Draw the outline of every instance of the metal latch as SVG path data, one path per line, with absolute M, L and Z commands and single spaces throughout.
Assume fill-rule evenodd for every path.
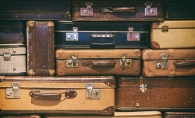
M 142 92 L 146 92 L 147 90 L 147 84 L 140 84 L 140 91 Z
M 161 69 L 165 70 L 168 69 L 168 59 L 169 55 L 164 53 L 162 54 L 161 55 L 162 60 L 154 61 L 155 65 L 156 70 L 157 69 Z
M 19 85 L 20 87 L 20 82 L 14 82 L 10 85 L 12 85 L 12 88 L 6 88 L 6 98 L 20 98 L 20 92 Z
M 140 39 L 140 33 L 135 32 L 131 32 L 133 31 L 133 27 L 128 27 L 128 31 L 129 31 L 127 34 L 127 41 L 139 41 Z
M 93 8 L 90 7 L 94 4 L 90 2 L 87 2 L 84 4 L 88 7 L 86 8 L 80 8 L 80 16 L 93 16 Z
M 4 61 L 10 61 L 11 59 L 11 53 L 9 52 L 4 52 L 3 59 L 4 57 Z
M 78 55 L 76 54 L 75 54 L 71 55 L 71 57 L 73 59 L 67 60 L 66 61 L 66 67 L 69 68 L 74 67 L 78 67 L 78 60 L 77 59 Z
M 120 66 L 123 67 L 132 67 L 132 59 L 126 59 L 127 55 L 126 54 L 122 54 L 121 57 L 120 62 Z
M 66 41 L 78 41 L 79 39 L 77 30 L 79 29 L 77 27 L 73 27 L 73 32 L 70 32 L 66 33 Z
M 162 32 L 168 32 L 168 26 L 164 25 L 166 26 L 162 26 Z
M 146 6 L 145 11 L 145 16 L 157 16 L 157 8 L 151 8 L 152 4 L 151 2 L 146 2 L 145 5 Z
M 92 83 L 86 83 L 87 90 L 86 91 L 86 99 L 100 99 L 100 90 L 98 89 L 93 89 L 94 84 Z

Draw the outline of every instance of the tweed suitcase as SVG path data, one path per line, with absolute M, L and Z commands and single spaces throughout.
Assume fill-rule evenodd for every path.
M 116 90 L 115 105 L 115 109 L 118 111 L 130 111 L 149 110 L 170 111 L 177 111 L 181 110 L 186 111 L 194 111 L 195 109 L 195 100 L 194 102 L 195 96 L 195 79 L 194 77 L 188 78 L 190 77 L 182 78 L 154 78 L 132 77 L 115 77 L 117 82 Z
M 195 118 L 195 112 L 165 112 L 164 115 L 165 113 L 164 118 Z
M 159 49 L 160 48 L 195 48 L 195 20 L 167 20 L 163 22 L 154 22 L 152 23 L 151 38 L 151 48 Z
M 73 22 L 58 21 L 55 25 L 55 44 L 56 48 L 149 48 L 150 40 L 150 25 L 152 25 L 148 22 L 96 22 Z
M 31 115 L 27 114 L 23 115 L 22 113 L 22 115 L 18 115 L 17 113 L 17 115 L 13 114 L 14 115 L 5 115 L 1 116 L 0 114 L 0 118 L 41 118 L 41 116 L 39 115 Z
M 127 75 L 138 76 L 140 75 L 141 65 L 141 53 L 140 49 L 81 49 L 60 49 L 56 50 L 56 72 L 57 76 L 72 75 Z
M 120 0 L 122 1 L 114 0 L 87 0 L 89 1 L 81 0 L 73 0 L 71 4 L 72 8 L 72 20 L 75 21 L 160 21 L 164 20 L 164 8 L 166 3 L 165 0 L 157 0 L 159 1 L 153 0 L 148 1 L 146 0 Z
M 54 53 L 55 55 L 54 48 L 54 25 L 53 21 L 29 21 L 26 23 L 27 39 L 27 74 L 30 75 L 54 75 L 55 73 L 55 71 L 54 66 L 55 68 L 54 61 L 54 57 L 55 59 Z
M 31 113 L 56 113 L 54 114 L 61 113 L 77 114 L 106 115 L 113 115 L 114 111 L 115 87 L 115 78 L 112 76 L 70 76 L 62 77 L 40 76 L 0 76 L 0 114 L 10 114 L 21 113 L 19 114 L 26 113 L 24 114 Z

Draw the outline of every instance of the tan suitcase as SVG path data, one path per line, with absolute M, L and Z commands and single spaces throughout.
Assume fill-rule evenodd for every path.
M 145 77 L 168 77 L 185 76 L 194 76 L 195 74 L 195 49 L 167 49 L 159 50 L 145 49 L 147 50 L 142 50 L 142 58 L 143 62 L 142 75 Z
M 195 20 L 166 20 L 168 21 L 160 22 L 155 22 L 152 24 L 151 37 L 151 48 L 195 48 Z
M 141 65 L 141 53 L 140 49 L 73 49 L 58 49 L 56 52 L 56 73 L 58 76 L 71 75 L 129 75 L 136 76 L 140 75 Z
M 8 115 L 0 116 L 0 118 L 41 118 L 41 116 L 39 115 L 29 115 L 27 114 L 23 115 L 25 114 L 20 115 L 16 114 L 18 115 L 14 114 L 12 115 Z
M 113 115 L 114 111 L 115 89 L 115 80 L 113 76 L 79 76 L 63 77 L 29 76 L 0 76 L 0 114 L 33 113 L 61 113 L 82 114 L 86 114 L 109 115 Z

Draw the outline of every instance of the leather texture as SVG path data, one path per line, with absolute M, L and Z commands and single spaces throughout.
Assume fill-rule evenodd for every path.
M 39 115 L 3 115 L 5 116 L 1 116 L 1 118 L 41 118 L 41 116 Z
M 195 118 L 195 112 L 184 112 L 180 111 L 182 112 L 165 112 L 164 114 L 164 118 Z

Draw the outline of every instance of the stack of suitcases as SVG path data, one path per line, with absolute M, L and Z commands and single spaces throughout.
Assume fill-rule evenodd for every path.
M 0 118 L 105 118 L 195 118 L 195 12 L 195 0 L 190 0 L 131 0 L 50 0 L 21 0 L 19 1 L 7 0 L 0 4 Z

